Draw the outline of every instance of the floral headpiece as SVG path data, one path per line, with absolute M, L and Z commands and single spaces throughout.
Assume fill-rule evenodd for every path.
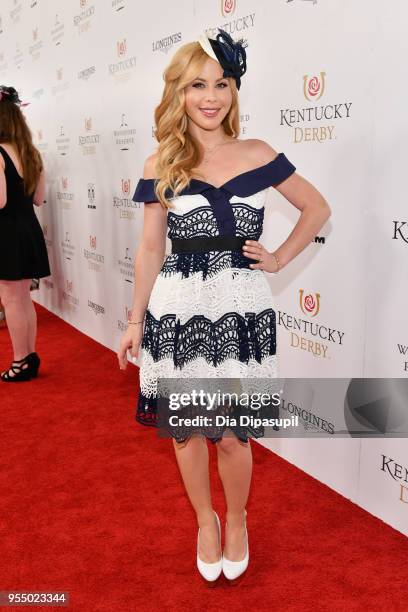
M 20 100 L 19 97 L 18 92 L 13 87 L 9 87 L 2 85 L 0 85 L 0 101 L 5 100 L 7 100 L 14 103 L 20 107 L 22 106 L 26 106 L 30 103 L 25 102 L 25 103 Z
M 246 53 L 245 49 L 248 45 L 244 39 L 234 41 L 230 35 L 224 30 L 218 28 L 219 32 L 214 40 L 210 38 L 205 34 L 199 36 L 197 40 L 208 55 L 220 63 L 224 70 L 223 77 L 232 77 L 235 79 L 238 91 L 240 89 L 241 81 L 241 77 L 246 71 Z

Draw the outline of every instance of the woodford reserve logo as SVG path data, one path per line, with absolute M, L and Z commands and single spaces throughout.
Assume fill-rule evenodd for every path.
M 294 128 L 293 134 L 295 143 L 306 142 L 317 142 L 321 143 L 333 140 L 337 138 L 335 131 L 335 123 L 343 119 L 350 119 L 351 102 L 330 103 L 319 105 L 315 105 L 316 102 L 324 97 L 326 88 L 326 73 L 321 71 L 319 75 L 310 76 L 305 74 L 303 77 L 303 96 L 312 105 L 301 108 L 291 108 L 281 109 L 280 114 L 281 116 L 280 125 L 285 125 Z M 316 125 L 307 126 L 308 123 Z
M 311 321 L 306 318 L 301 318 L 279 310 L 277 323 L 290 332 L 290 346 L 311 353 L 315 358 L 330 359 L 328 342 L 335 344 L 342 345 L 343 342 L 344 332 L 332 328 L 326 325 Z M 320 311 L 321 298 L 320 293 L 306 293 L 303 289 L 299 289 L 299 303 L 302 313 L 311 318 L 317 316 Z

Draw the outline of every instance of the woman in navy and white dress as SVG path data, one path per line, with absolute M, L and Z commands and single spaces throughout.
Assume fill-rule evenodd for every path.
M 118 357 L 121 369 L 126 367 L 128 348 L 134 358 L 140 355 L 140 391 L 136 412 L 138 424 L 159 426 L 158 379 L 260 379 L 271 380 L 277 378 L 276 335 L 276 305 L 264 272 L 277 272 L 308 245 L 330 215 L 329 205 L 315 188 L 295 172 L 296 168 L 282 152 L 278 153 L 263 140 L 239 140 L 238 90 L 246 67 L 245 41 L 236 42 L 221 29 L 215 40 L 202 36 L 178 49 L 164 75 L 165 86 L 161 102 L 155 112 L 158 151 L 146 159 L 143 177 L 139 180 L 132 200 L 145 203 L 143 235 L 135 260 L 135 294 L 130 324 L 122 339 Z M 252 460 L 249 438 L 264 436 L 263 427 L 237 426 L 229 428 L 233 435 L 226 435 L 227 427 L 181 427 L 167 430 L 172 435 L 178 463 L 189 498 L 196 512 L 199 529 L 197 548 L 197 568 L 207 581 L 215 581 L 222 571 L 231 581 L 246 571 L 249 555 L 245 508 L 251 480 Z M 265 205 L 270 186 L 276 188 L 303 213 L 290 237 L 272 254 L 259 241 L 262 233 Z M 227 506 L 226 541 L 222 556 L 220 546 L 220 522 L 212 507 L 209 483 L 207 438 L 217 446 L 219 472 L 224 488 Z M 165 255 L 166 233 L 172 244 L 172 254 Z

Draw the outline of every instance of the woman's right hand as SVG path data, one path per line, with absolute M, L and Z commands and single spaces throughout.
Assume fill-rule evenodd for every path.
M 127 355 L 127 350 L 129 350 L 133 358 L 137 358 L 139 354 L 139 350 L 143 335 L 143 324 L 142 323 L 135 325 L 130 325 L 123 334 L 121 340 L 119 350 L 117 354 L 120 369 L 125 370 L 128 362 Z

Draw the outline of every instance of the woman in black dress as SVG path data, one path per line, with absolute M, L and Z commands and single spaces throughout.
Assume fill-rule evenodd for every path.
M 21 101 L 16 90 L 12 87 L 0 86 L 0 298 L 4 307 L 14 353 L 14 360 L 8 370 L 1 372 L 1 379 L 6 382 L 26 381 L 37 376 L 40 360 L 35 350 L 36 329 L 37 325 L 36 313 L 30 294 L 31 279 L 45 277 L 50 275 L 48 256 L 42 229 L 34 211 L 34 204 L 38 206 L 44 202 L 45 184 L 42 160 L 39 152 L 33 144 L 30 130 L 20 109 Z

